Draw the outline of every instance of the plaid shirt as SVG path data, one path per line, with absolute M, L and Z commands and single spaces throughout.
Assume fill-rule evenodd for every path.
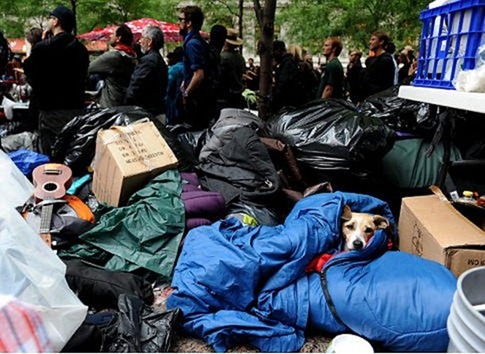
M 9 299 L 0 295 L 0 352 L 52 352 L 52 348 L 44 326 L 40 314 L 33 309 L 13 298 Z

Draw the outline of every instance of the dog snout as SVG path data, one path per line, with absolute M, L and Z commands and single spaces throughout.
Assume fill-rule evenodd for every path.
M 361 250 L 363 248 L 364 244 L 361 240 L 354 240 L 353 243 L 353 248 L 356 250 Z

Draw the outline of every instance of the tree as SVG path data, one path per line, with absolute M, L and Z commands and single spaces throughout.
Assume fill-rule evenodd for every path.
M 325 38 L 331 36 L 340 36 L 348 46 L 363 49 L 368 47 L 368 43 L 371 33 L 377 30 L 384 30 L 390 34 L 398 48 L 407 44 L 416 44 L 422 27 L 419 18 L 419 12 L 427 6 L 428 1 L 420 0 L 368 0 L 364 1 L 358 0 L 292 0 L 290 5 L 281 10 L 281 14 L 277 19 L 277 23 L 284 24 L 291 29 L 287 32 L 293 41 L 307 47 L 314 52 L 320 52 L 322 43 Z
M 273 55 L 272 51 L 274 38 L 274 23 L 277 0 L 265 0 L 264 7 L 261 7 L 260 0 L 254 0 L 254 8 L 261 35 L 260 41 L 258 44 L 258 52 L 260 56 L 260 74 L 259 97 L 259 116 L 266 120 L 271 114 L 269 97 L 270 99 L 272 92 L 272 65 Z

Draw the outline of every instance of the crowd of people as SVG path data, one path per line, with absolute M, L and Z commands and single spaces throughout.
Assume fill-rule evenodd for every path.
M 46 30 L 33 28 L 25 35 L 32 47 L 22 65 L 26 79 L 32 88 L 29 108 L 32 119 L 38 122 L 41 152 L 49 155 L 54 140 L 66 123 L 81 112 L 85 106 L 86 81 L 94 81 L 99 92 L 97 102 L 102 108 L 126 105 L 140 106 L 168 125 L 184 125 L 192 131 L 206 128 L 217 119 L 222 108 L 248 108 L 244 93 L 259 90 L 259 68 L 250 57 L 247 62 L 239 50 L 243 42 L 236 30 L 219 25 L 212 26 L 208 42 L 200 33 L 204 20 L 204 14 L 198 6 L 186 6 L 180 10 L 178 21 L 184 44 L 167 54 L 166 61 L 161 54 L 164 43 L 164 34 L 159 27 L 149 25 L 144 28 L 136 44 L 130 28 L 122 23 L 108 40 L 111 49 L 90 62 L 87 49 L 72 33 L 75 21 L 72 11 L 62 5 L 51 11 Z M 374 32 L 370 37 L 369 48 L 370 54 L 362 66 L 362 51 L 350 50 L 348 66 L 344 68 L 339 58 L 344 47 L 339 38 L 327 38 L 321 48 L 326 63 L 316 70 L 311 55 L 296 45 L 287 46 L 282 40 L 275 40 L 273 46 L 273 88 L 270 103 L 272 112 L 276 113 L 285 106 L 299 107 L 312 100 L 333 98 L 350 100 L 357 105 L 368 96 L 387 89 L 396 84 L 405 82 L 416 66 L 413 50 L 408 46 L 394 56 L 395 47 L 385 32 Z

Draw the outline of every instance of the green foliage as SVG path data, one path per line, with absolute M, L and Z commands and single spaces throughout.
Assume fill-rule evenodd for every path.
M 309 48 L 312 53 L 320 53 L 322 44 L 325 38 L 331 36 L 338 36 L 342 38 L 347 48 L 357 48 L 365 52 L 368 47 L 368 43 L 371 33 L 377 30 L 382 30 L 389 33 L 398 49 L 407 44 L 417 45 L 421 29 L 421 23 L 419 19 L 419 12 L 427 7 L 428 1 L 420 0 L 294 0 L 286 7 L 277 14 L 276 22 L 289 28 L 287 41 L 299 44 Z
M 0 1 L 0 30 L 4 31 L 8 37 L 13 38 L 23 37 L 26 30 L 32 27 L 45 27 L 47 20 L 47 11 L 53 9 L 60 4 L 72 9 L 74 5 L 76 9 L 77 25 L 77 33 L 82 33 L 90 31 L 95 28 L 121 23 L 138 18 L 149 17 L 170 22 L 176 22 L 177 14 L 176 8 L 180 0 L 65 0 L 17 0 L 13 1 Z

